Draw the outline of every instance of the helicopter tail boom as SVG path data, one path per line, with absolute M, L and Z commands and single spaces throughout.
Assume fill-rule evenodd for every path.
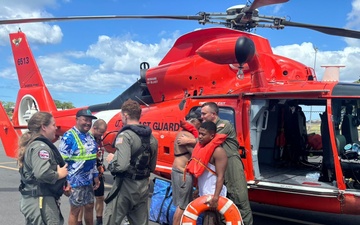
M 28 43 L 25 34 L 20 31 L 19 32 L 9 34 L 17 73 L 19 82 L 20 90 L 19 90 L 15 106 L 13 118 L 13 124 L 16 126 L 27 126 L 27 121 L 36 111 L 46 111 L 53 112 L 58 110 L 44 82 Z

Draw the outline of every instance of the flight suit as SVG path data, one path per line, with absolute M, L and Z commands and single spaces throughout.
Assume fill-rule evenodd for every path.
M 130 178 L 120 177 L 116 176 L 112 188 L 109 193 L 110 196 L 119 186 L 121 186 L 119 191 L 115 198 L 106 205 L 104 220 L 105 225 L 121 224 L 122 220 L 126 215 L 131 225 L 132 224 L 141 225 L 148 225 L 148 217 L 149 208 L 148 210 L 149 187 L 149 178 L 135 180 Z M 113 160 L 108 164 L 108 169 L 112 174 L 125 172 L 129 169 L 131 157 L 141 146 L 142 142 L 139 136 L 133 130 L 125 130 L 117 135 L 115 143 L 116 151 L 115 151 Z M 150 140 L 151 157 L 150 164 L 150 171 L 153 172 L 156 166 L 158 143 L 152 134 Z M 143 126 L 141 125 L 133 125 L 136 126 Z
M 229 121 L 223 120 L 219 118 L 216 122 L 217 129 L 217 133 L 222 134 L 228 134 L 227 138 L 221 146 L 224 148 L 228 157 L 228 163 L 227 168 L 225 172 L 225 179 L 224 183 L 227 188 L 227 197 L 232 200 L 237 207 L 238 207 L 244 223 L 246 225 L 253 225 L 253 220 L 252 213 L 249 200 L 248 195 L 247 183 L 242 162 L 238 151 L 239 147 L 236 135 L 236 131 Z
M 57 166 L 58 164 L 52 150 L 48 145 L 41 141 L 36 140 L 28 146 L 24 156 L 23 177 L 27 180 L 33 180 L 35 177 L 38 182 L 48 184 L 52 187 L 58 180 Z M 42 224 L 61 225 L 65 223 L 61 213 L 57 197 L 53 196 L 40 196 L 22 195 L 20 208 L 25 217 L 27 225 L 44 225 Z M 25 183 L 22 190 L 27 191 L 36 190 L 38 184 L 34 183 Z M 60 194 L 61 190 L 59 190 Z

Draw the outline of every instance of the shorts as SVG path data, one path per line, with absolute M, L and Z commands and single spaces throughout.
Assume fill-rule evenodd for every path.
M 105 187 L 104 186 L 104 175 L 100 176 L 99 175 L 100 187 L 99 185 L 98 189 L 94 190 L 94 193 L 96 197 L 103 196 L 104 196 Z
M 82 186 L 74 188 L 71 189 L 71 194 L 69 197 L 69 201 L 72 206 L 78 207 L 94 203 L 94 192 L 93 187 L 92 185 L 88 185 L 86 186 Z
M 192 201 L 193 197 L 193 180 L 192 176 L 188 173 L 186 175 L 186 179 L 184 182 L 184 176 L 183 172 L 180 171 L 173 168 L 172 171 L 171 175 L 173 200 L 173 204 L 184 210 L 188 204 Z

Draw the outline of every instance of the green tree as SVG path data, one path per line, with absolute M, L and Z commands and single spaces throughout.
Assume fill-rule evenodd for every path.
M 2 104 L 7 114 L 10 118 L 12 117 L 15 104 L 14 102 L 7 102 L 3 101 Z
M 60 109 L 68 109 L 75 108 L 75 107 L 72 102 L 62 102 L 58 100 L 54 100 L 54 102 L 57 108 Z
M 1 102 L 7 114 L 11 119 L 12 117 L 15 105 L 15 103 L 13 102 L 8 102 L 5 101 Z M 58 109 L 68 109 L 75 108 L 75 107 L 72 102 L 62 102 L 58 100 L 54 100 L 55 104 Z

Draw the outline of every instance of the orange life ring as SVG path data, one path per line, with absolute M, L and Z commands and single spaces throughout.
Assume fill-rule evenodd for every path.
M 200 197 L 199 197 L 194 200 L 188 204 L 185 210 L 181 219 L 181 225 L 195 225 L 199 215 L 203 212 L 209 210 L 209 205 L 204 203 L 211 199 L 212 195 L 205 195 Z M 217 210 L 220 213 L 224 216 L 227 225 L 238 225 L 243 224 L 241 215 L 236 205 L 229 199 L 225 197 L 220 196 L 219 198 Z

